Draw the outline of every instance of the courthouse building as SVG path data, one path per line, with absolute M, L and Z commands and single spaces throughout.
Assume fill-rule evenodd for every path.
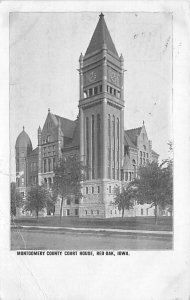
M 79 114 L 75 121 L 63 117 L 53 113 L 48 108 L 48 114 L 42 129 L 38 127 L 38 145 L 34 150 L 31 141 L 24 128 L 16 140 L 16 180 L 17 190 L 25 196 L 29 187 L 33 184 L 45 182 L 50 189 L 54 179 L 54 169 L 58 161 L 63 157 L 72 154 L 78 154 L 83 161 L 89 166 L 88 178 L 83 182 L 81 199 L 65 199 L 62 214 L 67 216 L 94 217 L 104 218 L 121 216 L 121 212 L 114 205 L 114 188 L 122 184 L 132 181 L 136 174 L 139 165 L 144 165 L 149 161 L 158 160 L 158 154 L 152 150 L 152 143 L 148 138 L 144 122 L 141 122 L 141 126 L 137 128 L 124 130 L 124 62 L 123 55 L 119 56 L 106 25 L 103 14 L 101 13 L 99 20 L 87 49 L 85 55 L 80 54 L 79 63 L 79 73 L 80 99 L 76 103 L 79 107 Z M 154 215 L 154 208 L 147 204 L 143 205 L 139 205 L 135 204 L 132 210 L 124 212 L 126 216 Z M 59 214 L 60 205 L 59 200 L 56 205 L 54 214 Z

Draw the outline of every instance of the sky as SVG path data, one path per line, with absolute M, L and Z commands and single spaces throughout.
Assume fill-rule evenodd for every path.
M 84 55 L 98 21 L 100 12 L 87 13 L 10 13 L 10 20 L 10 128 L 11 160 L 11 176 L 15 177 L 15 141 L 24 126 L 31 139 L 34 149 L 37 145 L 37 130 L 39 126 L 43 127 L 49 107 L 52 113 L 74 120 L 78 113 L 79 89 L 79 75 L 77 70 L 79 66 L 79 58 L 81 51 Z M 118 53 L 123 55 L 125 71 L 124 89 L 125 109 L 125 119 L 124 123 L 125 129 L 129 129 L 142 126 L 144 120 L 148 138 L 152 140 L 153 148 L 160 156 L 160 161 L 168 157 L 168 147 L 167 142 L 172 139 L 172 15 L 168 13 L 104 13 L 106 23 Z

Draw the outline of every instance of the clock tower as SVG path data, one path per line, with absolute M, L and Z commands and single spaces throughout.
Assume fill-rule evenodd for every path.
M 89 214 L 94 217 L 110 217 L 110 212 L 115 211 L 115 216 L 118 216 L 116 212 L 117 208 L 113 207 L 114 195 L 114 188 L 121 183 L 121 170 L 123 166 L 123 153 L 124 123 L 124 106 L 123 83 L 124 79 L 123 60 L 122 55 L 119 57 L 111 37 L 104 19 L 104 15 L 100 13 L 99 20 L 84 57 L 81 53 L 79 60 L 80 67 L 79 71 L 80 83 L 80 98 L 79 102 L 80 116 L 80 156 L 82 161 L 88 166 L 87 177 L 83 184 L 83 197 L 80 210 L 80 217 L 89 217 Z

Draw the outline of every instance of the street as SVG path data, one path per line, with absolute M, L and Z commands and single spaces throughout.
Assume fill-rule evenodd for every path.
M 22 250 L 26 249 L 35 250 L 33 249 L 44 250 L 53 249 L 60 250 L 96 250 L 100 249 L 104 250 L 108 249 L 113 250 L 123 249 L 130 250 L 172 250 L 173 245 L 172 244 L 173 239 L 171 235 L 159 235 L 137 234 L 138 233 L 127 234 L 108 232 L 78 232 L 66 230 L 57 231 L 53 230 L 41 229 L 30 229 L 32 230 L 15 228 L 11 230 L 11 250 Z

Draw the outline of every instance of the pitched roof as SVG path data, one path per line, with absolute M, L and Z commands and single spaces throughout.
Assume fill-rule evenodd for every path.
M 152 154 L 158 156 L 160 155 L 158 154 L 153 150 L 151 150 Z
M 124 134 L 124 145 L 128 146 L 132 148 L 136 148 L 136 147 L 130 139 L 127 133 L 127 131 L 125 131 Z
M 138 127 L 138 128 L 131 129 L 129 130 L 125 130 L 125 136 L 127 133 L 127 135 L 131 141 L 136 147 L 137 145 L 137 137 L 140 133 L 142 129 L 142 127 Z
M 111 37 L 104 19 L 104 15 L 101 13 L 99 17 L 100 17 L 97 25 L 94 32 L 89 45 L 85 54 L 86 55 L 93 53 L 95 51 L 103 49 L 103 46 L 106 45 L 108 50 L 117 56 L 118 56 L 116 49 Z
M 75 121 L 72 121 L 72 120 L 61 117 L 60 116 L 51 114 L 54 119 L 55 117 L 57 122 L 57 126 L 60 119 L 61 127 L 61 128 L 65 137 L 67 137 L 72 138 L 73 136 L 74 131 L 76 124 L 75 126 Z
M 33 156 L 38 155 L 38 147 L 37 147 L 34 149 L 33 150 L 28 156 Z
M 80 145 L 80 127 L 79 120 L 78 117 L 76 121 L 75 119 L 75 127 L 74 129 L 72 141 L 66 145 L 65 146 L 65 150 L 67 150 L 74 147 L 79 147 Z

